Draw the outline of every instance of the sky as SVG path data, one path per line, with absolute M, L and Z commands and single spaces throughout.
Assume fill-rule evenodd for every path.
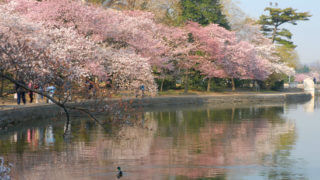
M 298 10 L 298 12 L 309 12 L 312 16 L 309 21 L 304 21 L 298 22 L 298 26 L 290 25 L 284 27 L 288 29 L 293 33 L 293 39 L 294 43 L 298 46 L 296 49 L 298 52 L 300 59 L 301 64 L 309 64 L 316 61 L 320 60 L 320 44 L 319 46 L 320 40 L 320 0 L 234 0 L 237 4 L 245 13 L 251 17 L 258 19 L 261 14 L 265 13 L 264 8 L 268 6 L 270 2 L 273 2 L 273 5 L 276 1 L 278 3 L 278 7 L 282 8 L 291 7 Z

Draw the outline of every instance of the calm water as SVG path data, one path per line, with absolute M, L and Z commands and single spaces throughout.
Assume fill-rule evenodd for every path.
M 0 134 L 0 156 L 14 165 L 11 175 L 13 179 L 116 179 L 116 167 L 121 166 L 124 172 L 123 179 L 238 179 L 320 179 L 320 139 L 320 115 L 319 102 L 317 98 L 304 104 L 288 104 L 230 107 L 195 107 L 167 108 L 167 110 L 151 110 L 134 116 L 134 124 L 117 126 L 105 130 L 101 127 L 84 118 L 75 118 L 71 125 L 71 138 L 63 139 L 64 121 L 56 118 L 34 122 L 32 126 L 25 125 L 17 130 Z

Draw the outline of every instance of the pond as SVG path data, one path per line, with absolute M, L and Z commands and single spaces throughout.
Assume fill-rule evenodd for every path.
M 56 118 L 48 120 L 40 120 L 30 125 L 25 125 L 15 130 L 0 134 L 0 157 L 4 158 L 5 164 L 12 163 L 11 174 L 12 179 L 116 179 L 118 166 L 122 167 L 123 173 L 122 179 L 262 179 L 318 179 L 319 174 L 320 160 L 319 152 L 320 142 L 316 137 L 320 137 L 320 118 L 319 100 L 317 97 L 309 102 L 302 104 L 271 104 L 249 105 L 218 107 L 220 106 L 193 106 L 146 110 L 135 116 L 136 122 L 112 127 L 107 130 L 85 118 L 73 118 L 70 128 L 71 130 L 69 138 L 64 138 L 64 121 Z

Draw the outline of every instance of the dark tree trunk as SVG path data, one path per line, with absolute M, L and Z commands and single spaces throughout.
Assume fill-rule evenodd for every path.
M 210 92 L 211 88 L 211 78 L 208 79 L 207 92 Z
M 161 84 L 160 87 L 160 92 L 164 91 L 163 90 L 163 86 L 165 78 L 162 78 Z
M 232 91 L 235 91 L 235 85 L 234 78 L 231 78 L 232 84 Z
M 0 98 L 1 97 L 3 96 L 4 86 L 4 80 L 3 76 L 0 76 L 1 80 L 0 94 Z M 1 74 L 3 74 L 3 71 L 1 71 Z
M 187 70 L 185 77 L 185 82 L 184 89 L 184 93 L 188 93 L 189 77 L 189 70 Z
M 277 30 L 277 26 L 275 26 L 273 30 L 272 39 L 272 43 L 274 43 L 276 36 Z

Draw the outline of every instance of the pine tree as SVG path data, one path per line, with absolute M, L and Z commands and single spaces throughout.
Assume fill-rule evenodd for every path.
M 292 34 L 289 30 L 284 28 L 280 28 L 280 26 L 284 24 L 288 24 L 297 25 L 297 21 L 304 21 L 308 20 L 311 15 L 307 12 L 303 12 L 299 13 L 296 9 L 288 8 L 283 9 L 279 8 L 274 8 L 268 7 L 264 10 L 270 13 L 268 14 L 270 15 L 264 15 L 260 16 L 259 24 L 261 24 L 263 33 L 268 37 L 270 37 L 273 43 L 274 42 L 284 45 L 290 48 L 294 48 L 296 47 L 291 40 L 292 36 Z
M 221 26 L 227 29 L 230 29 L 230 27 L 226 17 L 222 12 L 222 5 L 221 5 L 219 0 L 183 0 L 181 1 L 182 9 L 182 15 L 185 20 L 187 20 L 197 22 L 202 25 L 207 25 L 211 23 L 219 24 Z

